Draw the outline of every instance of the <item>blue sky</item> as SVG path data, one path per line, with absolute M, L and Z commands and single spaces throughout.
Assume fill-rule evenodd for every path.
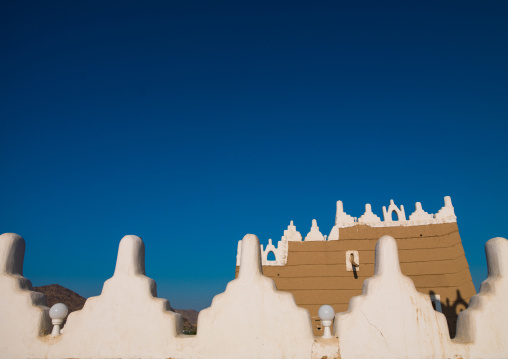
M 411 213 L 417 200 L 427 212 L 436 213 L 443 204 L 443 196 L 451 195 L 468 261 L 476 286 L 487 276 L 483 243 L 495 236 L 508 237 L 506 202 L 508 106 L 508 3 L 499 1 L 469 2 L 382 2 L 299 1 L 285 2 L 104 1 L 0 2 L 0 171 L 0 232 L 16 232 L 26 239 L 25 274 L 35 285 L 58 283 L 86 296 L 99 295 L 103 282 L 113 274 L 119 240 L 128 233 L 142 237 L 146 247 L 146 273 L 157 281 L 159 296 L 169 299 L 173 307 L 204 309 L 234 276 L 237 242 L 247 233 L 257 234 L 263 244 L 278 240 L 291 219 L 305 237 L 314 217 L 325 235 L 333 226 L 336 200 L 343 200 L 346 212 L 359 218 L 368 202 L 376 214 L 392 199 Z

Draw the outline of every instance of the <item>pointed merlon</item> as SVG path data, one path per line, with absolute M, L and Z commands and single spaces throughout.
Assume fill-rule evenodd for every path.
M 125 235 L 122 239 L 119 245 L 119 248 L 114 276 L 119 276 L 145 275 L 145 247 L 141 238 L 133 235 Z
M 388 235 L 385 235 L 380 238 L 376 244 L 375 251 L 375 267 L 374 271 L 375 275 L 400 275 L 401 273 L 398 253 L 398 249 L 397 244 L 394 238 Z
M 12 233 L 5 233 L 0 236 L 0 274 L 18 275 L 23 276 L 23 265 L 25 249 L 25 243 L 24 239 L 20 236 L 16 234 Z
M 356 219 L 344 212 L 343 204 L 341 200 L 337 201 L 337 209 L 336 214 L 335 225 L 339 227 L 340 228 L 350 227 L 355 225 L 356 223 Z
M 485 248 L 488 270 L 488 277 L 495 277 L 508 278 L 508 242 L 506 239 L 499 237 L 490 239 L 486 244 Z
M 314 219 L 312 221 L 312 226 L 310 230 L 310 231 L 305 238 L 305 241 L 323 241 L 326 239 L 325 238 L 321 232 L 320 233 L 319 228 L 317 225 L 317 221 L 318 220 Z
M 253 234 L 246 234 L 242 240 L 241 249 L 241 258 L 238 279 L 243 280 L 248 280 L 254 277 L 262 275 L 261 257 L 259 240 L 257 236 Z

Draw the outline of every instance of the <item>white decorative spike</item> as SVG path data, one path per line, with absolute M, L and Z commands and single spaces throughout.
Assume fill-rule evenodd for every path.
M 272 243 L 272 239 L 268 239 L 268 244 L 264 250 L 263 249 L 261 245 L 261 249 L 262 265 L 272 265 L 277 264 L 277 260 L 279 256 L 278 254 L 278 250 Z M 268 253 L 273 252 L 275 257 L 275 261 L 268 260 Z
M 339 227 L 340 228 L 350 227 L 355 225 L 356 223 L 356 219 L 344 212 L 343 205 L 342 201 L 338 200 L 340 201 L 337 201 L 337 207 L 335 225 Z
M 310 231 L 305 238 L 305 241 L 325 241 L 325 239 L 323 235 L 319 230 L 316 219 L 313 219 L 312 222 L 312 226 Z
M 120 242 L 114 276 L 130 276 L 139 274 L 144 275 L 145 273 L 145 249 L 144 244 L 140 237 L 132 235 L 125 235 Z
M 386 275 L 390 276 L 392 275 L 397 276 L 401 275 L 400 263 L 399 260 L 397 243 L 393 237 L 386 235 L 380 238 L 376 244 L 375 249 L 375 260 L 374 275 Z
M 25 249 L 25 243 L 24 239 L 20 236 L 14 233 L 5 233 L 1 235 L 0 246 L 0 274 L 15 275 L 23 276 L 23 265 Z
M 402 204 L 399 209 L 394 203 L 394 200 L 392 199 L 391 198 L 389 208 L 387 210 L 385 206 L 383 206 L 383 213 L 384 221 L 387 222 L 394 222 L 392 219 L 392 212 L 395 212 L 397 216 L 397 221 L 400 222 L 405 222 L 406 218 L 404 208 Z
M 506 307 L 506 299 L 508 295 L 508 239 L 498 237 L 489 240 L 485 245 L 488 270 L 488 278 L 481 284 L 480 291 L 470 299 L 469 307 L 458 315 L 457 326 L 456 342 L 461 343 L 467 342 L 471 343 L 471 358 L 487 357 L 492 358 L 505 358 L 508 352 L 508 342 L 506 338 L 508 334 L 508 311 Z
M 377 223 L 381 223 L 381 218 L 376 215 L 372 212 L 372 210 L 371 205 L 367 203 L 365 206 L 365 213 L 358 219 L 358 223 L 370 225 Z
M 248 234 L 244 236 L 241 242 L 242 250 L 241 260 L 241 264 L 238 277 L 241 280 L 262 276 L 262 271 L 260 249 L 260 245 L 257 236 L 252 234 Z
M 443 223 L 451 223 L 456 222 L 457 217 L 456 217 L 450 196 L 445 196 L 444 199 L 444 207 L 441 208 L 435 215 L 435 219 L 440 222 Z
M 20 236 L 13 233 L 5 233 L 0 235 L 0 358 L 28 358 L 47 356 L 41 352 L 37 355 L 30 351 L 40 344 L 39 338 L 51 331 L 51 322 L 45 296 L 41 293 L 33 291 L 31 282 L 23 276 L 23 266 L 25 247 L 25 240 Z
M 449 340 L 448 329 L 445 316 L 435 311 L 432 306 L 429 295 L 418 292 L 411 279 L 403 275 L 400 269 L 397 244 L 395 239 L 389 236 L 383 236 L 377 241 L 375 249 L 375 263 L 374 276 L 367 279 L 363 282 L 362 295 L 351 298 L 347 312 L 336 314 L 335 319 L 335 333 L 340 343 L 340 356 L 346 358 L 437 358 L 454 356 L 445 354 Z
M 282 241 L 286 240 L 287 241 L 302 241 L 302 235 L 297 231 L 295 226 L 294 225 L 292 220 L 291 220 L 289 225 L 285 231 L 284 229 L 284 234 L 282 238 Z
M 434 216 L 424 211 L 420 202 L 416 202 L 415 205 L 415 210 L 409 217 L 409 221 L 414 222 L 411 224 L 421 224 L 419 225 L 432 223 L 433 219 L 434 221 Z
M 183 358 L 310 358 L 312 344 L 315 338 L 312 333 L 311 319 L 308 311 L 297 306 L 292 294 L 277 291 L 273 280 L 262 275 L 260 265 L 259 240 L 254 234 L 247 234 L 242 241 L 242 251 L 241 264 L 238 278 L 228 283 L 225 292 L 215 296 L 210 307 L 201 311 L 198 320 L 199 334 L 193 338 L 187 338 L 179 341 L 179 345 L 186 350 L 187 355 L 174 355 Z

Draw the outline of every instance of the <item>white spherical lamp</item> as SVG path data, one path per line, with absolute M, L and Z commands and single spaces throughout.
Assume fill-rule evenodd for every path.
M 52 320 L 53 327 L 52 336 L 56 336 L 60 335 L 60 327 L 68 313 L 68 308 L 65 304 L 61 303 L 57 303 L 51 307 L 50 312 L 49 310 L 49 315 Z
M 332 337 L 331 332 L 331 327 L 333 320 L 335 316 L 335 312 L 333 308 L 329 305 L 324 305 L 319 308 L 318 313 L 320 319 L 323 326 L 324 330 L 323 338 L 330 338 Z

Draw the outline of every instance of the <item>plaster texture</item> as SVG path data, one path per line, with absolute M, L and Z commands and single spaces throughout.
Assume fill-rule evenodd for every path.
M 105 282 L 100 296 L 88 298 L 82 310 L 71 313 L 68 317 L 64 333 L 49 342 L 48 358 L 127 358 L 142 357 L 147 358 L 160 357 L 169 352 L 175 353 L 177 344 L 175 337 L 182 332 L 182 324 L 180 314 L 169 311 L 169 302 L 164 299 L 157 298 L 156 285 L 152 279 L 145 276 L 145 249 L 143 241 L 138 236 L 128 235 L 121 240 L 119 247 L 115 271 L 113 277 Z
M 263 276 L 262 271 L 259 240 L 255 235 L 249 234 L 241 240 L 241 265 L 239 271 L 238 278 L 229 283 L 225 292 L 214 297 L 211 307 L 201 311 L 198 320 L 198 329 L 195 346 L 192 357 L 214 359 L 241 358 L 310 358 L 314 338 L 309 314 L 307 310 L 298 308 L 292 295 L 288 293 L 277 291 L 273 280 Z
M 452 204 L 451 197 L 447 195 L 444 199 L 445 204 L 435 215 L 436 222 L 447 223 L 455 222 L 457 218 L 454 212 L 454 208 Z
M 348 312 L 337 314 L 335 318 L 335 332 L 339 340 L 341 357 L 346 358 L 442 358 L 451 344 L 445 317 L 433 309 L 429 296 L 417 292 L 411 279 L 403 275 L 400 269 L 397 244 L 394 238 L 389 236 L 382 236 L 377 243 L 375 251 L 375 267 L 374 276 L 364 281 L 362 295 L 352 298 L 349 304 Z
M 412 213 L 409 217 L 409 221 L 420 224 L 420 225 L 427 224 L 431 224 L 433 221 L 434 217 L 435 216 L 424 211 L 420 202 L 416 202 L 415 205 L 415 212 Z
M 371 204 L 366 204 L 364 214 L 359 218 L 353 217 L 345 213 L 343 209 L 343 205 L 341 201 L 337 201 L 337 209 L 335 225 L 339 228 L 345 228 L 354 226 L 358 224 L 367 225 L 373 227 L 413 226 L 425 225 L 429 224 L 452 223 L 457 220 L 451 200 L 450 196 L 444 196 L 444 206 L 435 214 L 431 214 L 424 211 L 420 202 L 415 202 L 415 210 L 406 220 L 406 214 L 403 206 L 397 207 L 392 199 L 388 208 L 383 205 L 383 220 L 372 212 Z M 392 221 L 392 212 L 396 212 L 396 219 Z
M 343 208 L 343 202 L 339 200 L 337 203 L 335 225 L 341 228 L 352 226 L 356 225 L 356 218 L 354 218 L 346 213 Z
M 445 205 L 435 214 L 431 214 L 423 210 L 422 206 L 420 202 L 415 202 L 415 211 L 406 220 L 406 215 L 403 206 L 397 207 L 392 199 L 388 208 L 383 207 L 383 220 L 373 212 L 370 204 L 366 203 L 364 214 L 359 218 L 353 217 L 344 212 L 342 201 L 337 201 L 337 208 L 335 220 L 335 224 L 332 228 L 328 236 L 324 236 L 319 230 L 316 220 L 313 220 L 311 229 L 305 238 L 306 242 L 315 241 L 338 241 L 340 237 L 340 228 L 345 229 L 359 225 L 365 225 L 371 227 L 395 227 L 402 226 L 407 227 L 457 222 L 450 196 L 445 196 L 444 201 Z M 262 264 L 266 266 L 281 266 L 286 265 L 288 254 L 289 242 L 302 242 L 302 237 L 291 220 L 290 224 L 276 247 L 272 243 L 271 238 L 269 243 L 265 249 L 261 248 Z M 240 245 L 238 245 L 237 252 L 236 266 L 240 266 L 241 250 Z M 275 261 L 267 261 L 268 252 L 273 252 L 276 258 Z M 392 212 L 396 213 L 396 219 L 392 221 Z
M 390 205 L 389 205 L 387 210 L 385 206 L 383 206 L 383 217 L 385 222 L 393 222 L 392 217 L 392 213 L 395 212 L 397 217 L 396 221 L 400 222 L 404 222 L 406 221 L 406 217 L 405 212 L 403 205 L 399 207 L 396 206 L 393 199 L 390 200 Z
M 20 236 L 13 233 L 5 233 L 0 236 L 0 358 L 21 358 L 34 357 L 44 351 L 44 346 L 37 338 L 50 333 L 52 328 L 49 312 L 44 295 L 33 290 L 31 282 L 23 276 L 23 265 L 25 249 L 25 240 Z
M 358 223 L 370 225 L 380 223 L 381 221 L 380 217 L 379 217 L 372 212 L 372 209 L 370 204 L 366 204 L 365 207 L 365 213 L 358 219 Z
M 470 342 L 471 351 L 470 356 L 474 358 L 508 358 L 508 311 L 507 307 L 508 289 L 508 240 L 498 237 L 488 241 L 485 246 L 488 269 L 488 278 L 483 282 L 479 293 L 471 298 L 468 309 L 461 312 L 458 317 L 457 324 L 457 334 L 454 341 L 458 343 L 465 343 Z
M 274 246 L 271 239 L 269 239 L 269 242 L 265 249 L 263 249 L 263 245 L 260 245 L 261 254 L 262 260 L 262 265 L 282 265 L 286 264 L 287 258 L 288 243 L 284 238 L 277 243 L 277 247 Z M 268 260 L 268 256 L 271 251 L 274 254 L 275 260 Z
M 264 276 L 261 261 L 261 247 L 256 235 L 246 235 L 240 243 L 242 257 L 237 280 L 230 281 L 225 292 L 215 297 L 210 307 L 199 314 L 197 336 L 181 335 L 181 315 L 168 311 L 169 304 L 166 300 L 157 298 L 154 281 L 145 276 L 144 243 L 138 236 L 125 236 L 120 243 L 114 276 L 105 282 L 101 296 L 89 298 L 82 310 L 70 314 L 62 335 L 50 336 L 51 326 L 44 296 L 33 291 L 29 280 L 23 277 L 24 239 L 16 234 L 8 233 L 0 236 L 0 358 L 18 359 L 25 358 L 61 359 L 66 358 L 145 358 L 204 359 L 261 358 L 265 359 L 336 358 L 451 358 L 455 359 L 508 358 L 508 310 L 505 303 L 508 293 L 508 241 L 503 238 L 493 238 L 485 245 L 489 278 L 483 282 L 480 293 L 472 297 L 470 307 L 459 315 L 457 338 L 450 341 L 444 315 L 433 310 L 429 295 L 417 292 L 412 280 L 402 274 L 399 262 L 397 242 L 390 236 L 382 236 L 375 245 L 374 275 L 364 281 L 362 295 L 350 299 L 348 312 L 336 314 L 333 338 L 313 337 L 310 312 L 297 306 L 294 297 L 289 293 L 277 291 L 274 281 Z M 315 241 L 310 243 L 292 242 L 297 247 L 310 246 L 321 259 L 336 261 L 335 254 L 320 250 L 327 242 Z M 437 231 L 456 228 L 456 223 L 446 223 L 430 227 Z M 418 227 L 394 227 L 402 232 L 419 231 Z M 345 239 L 328 244 L 336 246 L 355 242 Z M 401 252 L 414 243 L 400 242 Z M 384 229 L 364 226 L 375 234 Z M 432 244 L 442 244 L 447 240 L 439 237 Z M 320 299 L 333 301 L 336 295 L 324 298 L 321 292 Z M 323 271 L 313 282 L 328 276 Z M 355 228 L 350 228 L 351 234 L 362 236 Z M 369 266 L 367 257 L 362 266 Z M 322 312 L 323 320 L 330 319 Z M 440 296 L 435 293 L 434 298 L 439 301 Z
M 341 358 L 339 350 L 339 340 L 335 337 L 328 338 L 324 338 L 320 337 L 313 342 L 311 359 L 339 359 Z
M 305 238 L 305 241 L 325 241 L 326 239 L 323 235 L 319 230 L 319 227 L 317 226 L 317 222 L 314 218 L 312 221 L 312 226 L 310 230 L 310 231 Z
M 301 242 L 302 240 L 302 235 L 297 231 L 295 226 L 294 225 L 292 220 L 291 219 L 290 224 L 286 230 L 284 230 L 284 233 L 281 240 L 284 241 L 290 241 Z

